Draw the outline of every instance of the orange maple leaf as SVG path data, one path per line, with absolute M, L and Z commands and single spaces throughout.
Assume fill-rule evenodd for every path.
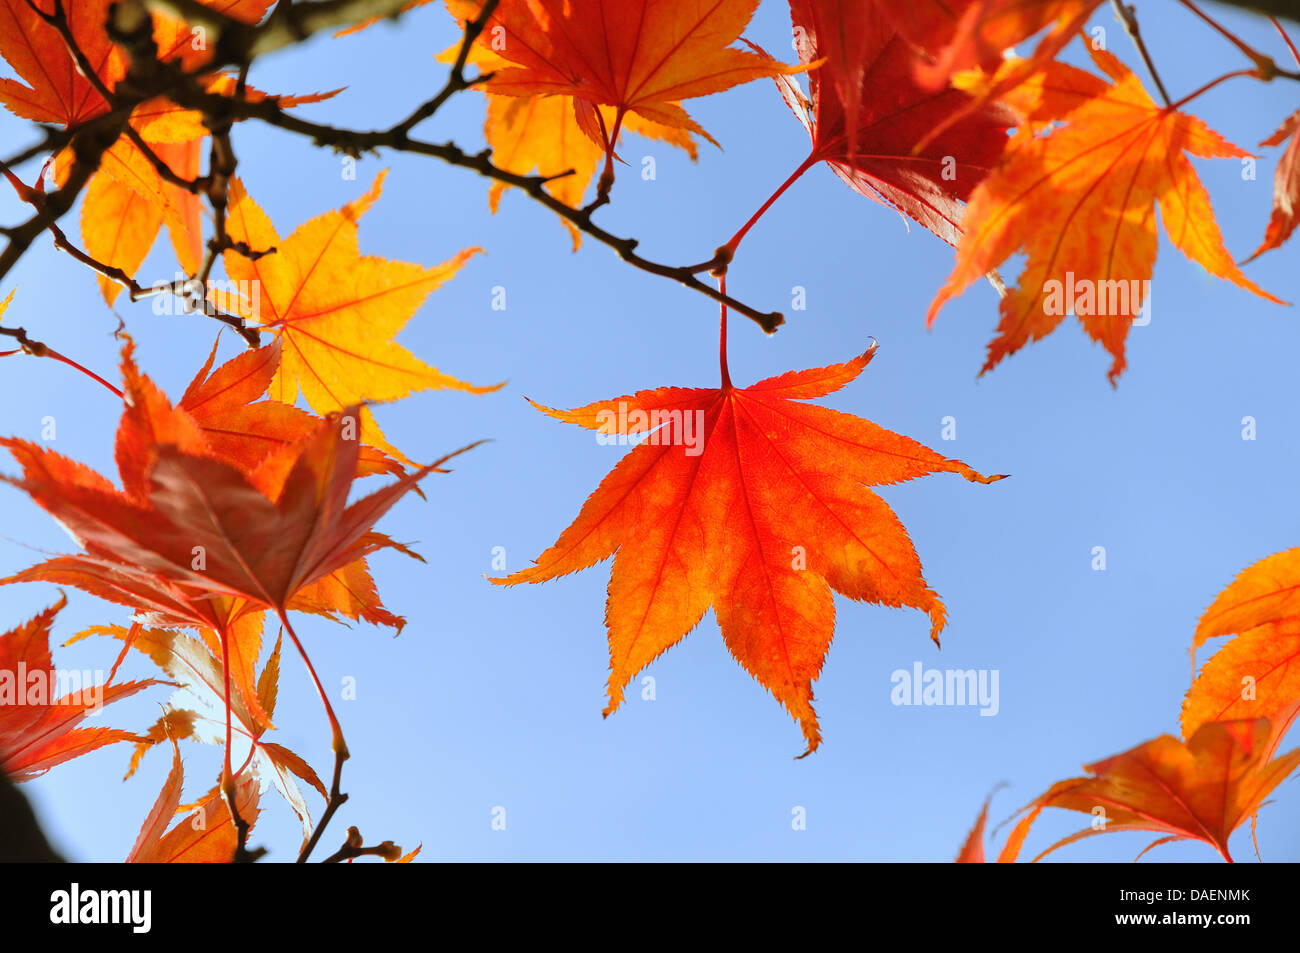
M 875 354 L 875 346 L 850 362 L 768 378 L 746 388 L 733 387 L 726 367 L 724 314 L 721 388 L 648 390 L 564 412 L 534 405 L 555 418 L 598 431 L 607 442 L 642 433 L 649 435 L 617 465 L 585 503 L 576 519 L 531 567 L 492 582 L 505 585 L 554 579 L 615 555 L 606 614 L 611 657 L 606 717 L 620 706 L 627 681 L 691 630 L 712 605 L 730 653 L 798 719 L 810 753 L 821 743 L 812 691 L 834 631 L 833 589 L 852 599 L 896 607 L 909 606 L 929 613 L 934 641 L 945 624 L 946 608 L 922 578 L 921 565 L 904 527 L 890 508 L 866 487 L 897 483 L 936 472 L 953 472 L 983 484 L 995 480 L 868 421 L 804 402 L 833 392 L 855 379 Z
M 1188 738 L 1208 721 L 1267 717 L 1274 730 L 1266 751 L 1271 757 L 1300 713 L 1300 547 L 1270 555 L 1245 570 L 1220 594 L 1200 619 L 1191 648 L 1193 663 L 1197 649 L 1213 638 L 1235 634 L 1204 666 L 1185 697 L 1182 713 L 1182 732 Z
M 268 457 L 309 436 L 319 424 L 318 418 L 296 407 L 269 398 L 264 400 L 280 364 L 282 345 L 278 338 L 270 344 L 255 350 L 246 350 L 213 371 L 219 338 L 205 363 L 186 390 L 176 408 L 189 415 L 204 433 L 208 447 L 214 454 L 243 469 L 251 471 Z M 406 472 L 403 465 L 377 448 L 363 445 L 358 462 L 358 477 L 384 473 L 399 476 Z
M 115 452 L 123 491 L 97 473 L 58 454 L 18 439 L 0 439 L 25 468 L 23 479 L 2 478 L 26 490 L 41 505 L 56 515 L 88 551 L 82 555 L 60 556 L 18 573 L 4 582 L 44 580 L 73 585 L 143 612 L 149 624 L 208 627 L 224 633 L 252 606 L 272 607 L 266 598 L 290 608 L 306 593 L 306 611 L 342 613 L 401 626 L 378 602 L 356 602 L 374 589 L 361 559 L 376 548 L 402 548 L 369 528 L 392 503 L 435 467 L 408 472 L 372 453 L 368 472 L 397 472 L 398 481 L 344 509 L 349 485 L 368 470 L 361 463 L 364 451 L 352 430 L 359 427 L 357 412 L 322 420 L 271 401 L 246 404 L 274 367 L 275 346 L 241 355 L 208 377 L 206 365 L 184 397 L 195 412 L 175 406 L 134 365 L 129 344 L 124 353 L 123 376 L 128 403 L 118 430 Z M 228 523 L 207 523 L 201 541 L 181 528 L 192 522 L 202 527 L 228 504 L 238 507 L 241 501 L 264 515 L 279 507 L 285 521 L 307 520 L 277 541 L 261 532 L 240 537 L 241 519 L 227 512 Z M 303 546 L 298 558 L 319 563 L 296 574 L 285 564 L 295 543 Z M 334 590 L 312 588 L 331 577 L 349 598 L 333 600 Z M 260 576 L 256 564 L 266 560 L 281 564 L 277 573 Z M 253 563 L 241 564 L 243 545 L 263 550 Z M 214 428 L 213 412 L 231 422 L 228 430 Z M 159 482 L 165 473 L 171 481 L 170 492 Z M 226 490 L 235 494 L 235 500 L 220 500 Z
M 220 595 L 283 612 L 300 590 L 392 542 L 370 531 L 372 524 L 436 465 L 410 473 L 386 487 L 347 506 L 347 493 L 356 475 L 359 447 L 347 434 L 357 426 L 358 410 L 351 411 L 325 420 L 310 437 L 248 475 L 212 456 L 171 443 L 158 443 L 139 479 L 149 487 L 147 498 L 120 492 L 96 472 L 28 441 L 0 438 L 24 469 L 23 478 L 1 478 L 23 490 L 60 521 L 88 552 L 82 555 L 56 557 L 2 581 L 44 581 L 63 582 L 153 615 L 162 624 L 208 626 L 223 632 L 233 620 L 221 614 Z
M 870 0 L 883 17 L 887 17 L 906 40 L 926 58 L 915 67 L 918 80 L 932 88 L 942 88 L 957 71 L 978 68 L 989 74 L 999 74 L 997 86 L 986 91 L 982 98 L 996 98 L 1046 67 L 1079 31 L 1103 0 L 916 0 L 902 5 L 888 0 Z M 1002 70 L 1003 52 L 1042 32 L 1042 37 L 1030 57 L 1019 61 L 1013 70 Z
M 582 129 L 611 154 L 624 117 L 631 112 L 661 126 L 684 130 L 714 141 L 684 110 L 679 101 L 716 93 L 755 79 L 804 69 L 787 66 L 755 52 L 732 48 L 754 13 L 758 0 L 721 0 L 707 5 L 683 4 L 670 0 L 501 0 L 478 42 L 510 62 L 510 66 L 496 71 L 487 87 L 494 93 L 516 96 L 561 95 L 573 97 Z M 448 7 L 460 20 L 476 17 L 482 6 L 477 0 L 453 0 Z M 606 125 L 595 106 L 614 107 L 613 127 Z
M 57 603 L 22 625 L 0 636 L 0 772 L 20 781 L 40 776 L 56 765 L 112 743 L 141 740 L 135 732 L 100 726 L 89 728 L 78 727 L 87 715 L 114 701 L 134 694 L 158 682 L 149 680 L 112 684 L 112 674 L 104 685 L 62 685 L 70 690 L 58 697 L 61 681 L 57 678 L 49 646 L 50 625 L 67 601 L 62 596 Z
M 60 521 L 86 553 L 55 557 L 1 581 L 45 581 L 71 585 L 131 608 L 154 625 L 208 627 L 216 632 L 226 684 L 227 738 L 223 779 L 231 784 L 232 681 L 250 683 L 254 650 L 241 657 L 236 625 L 250 610 L 274 610 L 303 659 L 330 721 L 335 751 L 344 759 L 348 754 L 333 706 L 287 616 L 305 589 L 307 612 L 358 614 L 355 601 L 373 597 L 373 583 L 361 572 L 370 590 L 356 589 L 357 563 L 381 547 L 403 548 L 372 530 L 375 521 L 442 461 L 406 474 L 383 489 L 348 504 L 349 491 L 358 474 L 360 410 L 354 406 L 323 420 L 306 436 L 267 457 L 249 473 L 211 454 L 202 428 L 186 413 L 170 407 L 149 382 L 134 372 L 128 345 L 123 367 L 131 400 L 120 427 L 118 460 L 123 492 L 96 472 L 33 443 L 6 437 L 0 441 L 24 467 L 22 478 L 0 477 L 25 492 Z M 332 577 L 334 587 L 315 585 Z
M 954 269 L 929 308 L 928 321 L 932 322 L 945 302 L 1020 250 L 1029 256 L 1018 283 L 1000 303 L 1001 321 L 981 374 L 1030 341 L 1047 335 L 1072 311 L 1089 334 L 1114 356 L 1108 377 L 1114 384 L 1126 366 L 1124 347 L 1129 328 L 1147 300 L 1157 248 L 1155 208 L 1158 203 L 1166 234 L 1178 249 L 1212 273 L 1272 301 L 1283 303 L 1245 278 L 1224 246 L 1207 194 L 1187 156 L 1224 157 L 1248 155 L 1194 117 L 1154 103 L 1131 72 L 1108 52 L 1092 49 L 1092 57 L 1113 83 L 1064 64 L 1053 64 L 1040 78 L 1019 88 L 1011 99 L 1026 119 L 1000 166 L 977 187 L 968 205 Z M 1064 127 L 1042 135 L 1045 123 L 1069 119 Z
M 173 630 L 147 629 L 137 624 L 128 629 L 120 626 L 97 626 L 80 633 L 75 639 L 99 634 L 115 638 L 146 655 L 177 686 L 164 712 L 143 739 L 139 739 L 126 777 L 131 776 L 148 750 L 168 739 L 174 742 L 189 739 L 212 745 L 225 742 L 225 689 L 219 641 L 213 630 L 203 629 L 198 639 Z M 275 788 L 296 813 L 303 827 L 304 844 L 312 832 L 311 816 L 297 778 L 305 782 L 327 799 L 327 792 L 313 768 L 295 752 L 265 739 L 275 712 L 280 664 L 281 643 L 278 639 L 260 675 L 252 682 L 240 681 L 238 689 L 231 692 L 233 758 L 236 780 L 250 773 Z M 251 613 L 240 637 L 256 662 L 262 628 L 262 613 Z
M 175 409 L 188 415 L 203 432 L 208 452 L 249 473 L 277 454 L 292 453 L 288 448 L 310 436 L 320 424 L 319 418 L 297 408 L 271 399 L 263 399 L 279 366 L 281 347 L 280 340 L 253 351 L 244 351 L 213 371 L 217 343 Z M 334 618 L 337 612 L 354 621 L 360 619 L 401 631 L 406 620 L 384 608 L 364 558 L 340 568 L 296 592 L 288 608 Z M 358 457 L 357 478 L 376 474 L 405 475 L 405 466 L 382 451 L 363 444 Z M 150 407 L 163 419 L 172 409 L 149 382 L 135 374 L 127 377 L 134 405 Z M 422 556 L 388 540 L 388 545 L 422 562 Z M 129 459 L 143 452 L 135 447 L 119 455 Z M 363 418 L 362 437 L 368 432 Z M 417 484 L 413 491 L 423 495 Z
M 1200 840 L 1215 848 L 1229 862 L 1228 837 L 1245 821 L 1256 814 L 1267 796 L 1300 765 L 1300 748 L 1273 760 L 1267 760 L 1272 729 L 1267 718 L 1250 720 L 1220 721 L 1203 723 L 1186 743 L 1169 735 L 1160 736 L 1137 747 L 1083 768 L 1090 776 L 1060 781 L 1028 806 L 1036 810 L 1054 806 L 1106 819 L 1099 827 L 1095 825 L 1060 840 L 1037 856 L 1036 860 L 1065 845 L 1097 834 L 1126 831 L 1149 831 L 1163 834 L 1138 856 L 1159 845 L 1182 840 Z
M 497 167 L 520 175 L 539 174 L 552 177 L 543 186 L 558 200 L 574 208 L 579 208 L 605 152 L 580 126 L 572 97 L 559 95 L 507 96 L 485 91 L 488 106 L 483 132 Z M 622 129 L 684 149 L 693 161 L 699 157 L 696 145 L 688 131 L 660 125 L 633 114 L 624 117 Z M 469 59 L 483 74 L 508 66 L 508 61 L 477 45 L 471 49 Z M 489 190 L 489 207 L 494 215 L 508 185 L 494 181 Z M 575 251 L 580 246 L 581 232 L 569 220 L 561 219 L 572 239 Z M 608 129 L 614 124 L 614 111 L 609 107 L 600 107 L 602 122 Z M 440 61 L 454 62 L 459 50 L 459 44 L 440 55 Z
M 134 275 L 150 251 L 164 221 L 163 209 L 111 176 L 95 174 L 88 183 L 84 195 L 81 220 L 82 239 L 86 253 L 99 262 L 121 269 L 126 275 Z M 98 275 L 97 279 L 104 301 L 111 306 L 123 287 L 104 275 Z M 193 264 L 197 267 L 197 257 Z
M 984 843 L 989 808 L 993 797 L 992 792 L 985 801 L 976 821 L 961 848 L 954 862 L 961 863 L 986 863 L 986 857 Z M 1042 808 L 1028 812 L 1017 824 L 1008 837 L 996 859 L 996 863 L 1014 863 L 1017 859 L 1030 829 Z
M 173 765 L 156 801 L 146 818 L 126 862 L 131 863 L 229 863 L 237 850 L 238 835 L 228 806 L 217 792 L 208 794 L 194 811 L 167 829 L 179 809 L 183 782 L 183 769 L 178 747 L 173 739 Z M 251 828 L 258 818 L 259 785 L 256 778 L 250 776 L 239 784 L 235 798 L 238 814 Z
M 1296 135 L 1300 127 L 1300 109 L 1286 119 L 1275 133 L 1261 142 L 1261 146 L 1276 146 L 1287 143 L 1277 163 L 1274 178 L 1272 211 L 1263 242 L 1247 260 L 1252 260 L 1265 252 L 1279 247 L 1291 237 L 1300 221 L 1300 135 Z
M 0 102 L 20 117 L 34 121 L 73 127 L 106 111 L 109 107 L 92 82 L 81 71 L 58 30 L 43 19 L 40 13 L 52 14 L 54 6 L 51 0 L 0 0 L 0 55 L 14 68 L 21 80 L 0 79 Z M 120 51 L 110 42 L 106 30 L 111 0 L 65 0 L 64 9 L 70 31 L 103 85 L 111 91 L 125 74 L 125 63 Z

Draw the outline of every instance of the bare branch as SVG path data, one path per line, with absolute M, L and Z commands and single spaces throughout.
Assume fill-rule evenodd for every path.
M 344 843 L 336 852 L 325 859 L 322 863 L 339 863 L 363 856 L 378 856 L 390 862 L 397 860 L 401 855 L 401 849 L 390 840 L 386 840 L 377 845 L 365 846 L 362 836 L 358 828 L 353 826 L 348 828 L 348 833 Z
M 1165 106 L 1171 106 L 1171 99 L 1159 74 L 1156 69 L 1140 32 L 1135 9 L 1132 5 L 1126 5 L 1120 0 L 1112 0 L 1112 5 L 1116 13 L 1116 17 L 1123 25 L 1138 51 L 1159 91 Z
M 311 139 L 314 143 L 356 157 L 364 153 L 384 149 L 433 157 L 455 166 L 472 170 L 485 177 L 518 188 L 589 236 L 613 249 L 626 262 L 642 271 L 670 279 L 726 305 L 731 309 L 753 320 L 768 334 L 785 322 L 780 312 L 763 312 L 722 292 L 698 278 L 696 266 L 673 266 L 654 261 L 637 254 L 638 239 L 617 236 L 591 221 L 592 208 L 574 209 L 551 196 L 543 187 L 551 177 L 515 174 L 492 163 L 490 149 L 470 155 L 453 143 L 438 144 L 410 138 L 399 128 L 376 131 L 348 130 L 310 121 L 288 113 L 269 99 L 258 102 L 240 102 L 234 109 L 245 118 L 253 118 Z M 191 100 L 190 105 L 198 105 L 207 94 L 203 93 Z
M 437 111 L 451 96 L 472 86 L 486 82 L 493 74 L 483 74 L 467 80 L 463 74 L 471 49 L 499 4 L 499 0 L 486 0 L 478 17 L 467 23 L 457 57 L 444 86 L 435 96 L 420 106 L 406 119 L 390 129 L 391 133 L 404 137 L 417 124 L 434 115 Z

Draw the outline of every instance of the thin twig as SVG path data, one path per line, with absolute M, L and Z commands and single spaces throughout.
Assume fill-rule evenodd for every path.
M 692 266 L 673 266 L 654 261 L 637 254 L 638 239 L 617 236 L 592 222 L 589 210 L 573 208 L 554 198 L 543 188 L 549 177 L 512 173 L 492 163 L 490 149 L 471 155 L 452 142 L 440 144 L 415 139 L 386 130 L 366 131 L 344 129 L 311 121 L 288 113 L 269 99 L 256 102 L 240 102 L 234 107 L 239 114 L 309 138 L 315 143 L 354 157 L 382 149 L 434 157 L 454 166 L 472 170 L 485 177 L 518 188 L 590 237 L 611 248 L 626 262 L 639 270 L 670 279 L 726 305 L 731 309 L 753 320 L 766 332 L 771 333 L 785 321 L 781 312 L 763 312 L 720 291 L 699 279 Z M 203 93 L 191 99 L 191 105 L 199 105 L 207 94 Z
M 399 137 L 404 137 L 419 123 L 434 115 L 451 96 L 466 89 L 486 82 L 492 77 L 492 73 L 481 74 L 471 79 L 465 79 L 464 72 L 472 46 L 481 34 L 498 5 L 500 0 L 486 0 L 478 16 L 466 23 L 463 38 L 455 61 L 444 86 L 436 95 L 413 111 L 406 119 L 392 127 L 389 132 Z
M 59 33 L 67 50 L 77 64 L 78 69 L 108 106 L 114 101 L 114 95 L 103 82 L 93 65 L 79 45 L 68 23 L 62 0 L 54 0 L 52 13 L 43 12 L 32 0 L 26 0 L 28 6 L 45 22 Z M 181 189 L 196 194 L 201 186 L 200 181 L 186 179 L 178 175 L 158 156 L 129 121 L 122 129 L 129 140 L 151 165 L 162 179 Z
M 1204 12 L 1190 0 L 1180 0 L 1183 6 L 1223 36 L 1256 65 L 1257 77 L 1267 82 L 1278 76 L 1300 80 L 1300 73 L 1280 68 L 1271 57 L 1256 50 Z M 1273 23 L 1277 25 L 1275 18 Z
M 1244 69 L 1229 72 L 1208 82 L 1193 92 L 1173 103 L 1170 108 L 1175 110 L 1180 109 L 1203 94 L 1224 82 L 1233 78 L 1250 77 L 1259 78 L 1257 72 L 1252 69 Z
M 336 750 L 332 783 L 325 807 L 309 839 L 300 852 L 297 858 L 296 863 L 306 863 L 335 813 L 348 799 L 348 795 L 341 791 L 341 776 L 343 763 L 347 756 L 346 748 L 342 751 Z
M 1141 36 L 1135 9 L 1132 5 L 1126 5 L 1119 0 L 1112 0 L 1112 5 L 1119 19 L 1139 52 L 1164 102 L 1167 107 L 1171 105 L 1171 99 L 1155 67 L 1144 41 Z
M 13 338 L 19 345 L 18 351 L 4 351 L 5 356 L 21 352 L 32 356 L 50 358 L 65 364 L 79 371 L 99 383 L 120 399 L 124 397 L 123 392 L 96 373 L 40 341 L 31 340 L 24 328 L 0 326 L 0 334 Z
M 384 841 L 377 845 L 365 846 L 360 832 L 357 827 L 353 826 L 348 828 L 348 833 L 344 843 L 336 852 L 325 859 L 321 863 L 338 863 L 348 861 L 361 856 L 378 856 L 389 862 L 397 860 L 401 855 L 401 848 L 389 840 Z
M 1270 17 L 1270 21 L 1281 36 L 1284 43 L 1290 52 L 1297 65 L 1300 65 L 1300 52 L 1280 22 L 1274 17 Z
M 182 300 L 187 313 L 200 312 L 229 326 L 239 334 L 251 348 L 261 347 L 260 330 L 248 325 L 245 319 L 218 308 L 210 302 L 205 293 L 196 296 L 192 292 L 196 283 L 187 279 L 145 287 L 122 269 L 98 260 L 74 244 L 55 221 L 49 221 L 46 227 L 53 237 L 55 248 L 67 254 L 75 260 L 124 288 L 131 302 L 168 293 Z M 35 207 L 40 208 L 43 196 L 28 188 L 29 200 Z M 260 257 L 261 253 L 243 248 L 250 258 Z M 0 173 L 10 173 L 4 163 L 0 162 Z M 197 286 L 205 291 L 206 282 Z

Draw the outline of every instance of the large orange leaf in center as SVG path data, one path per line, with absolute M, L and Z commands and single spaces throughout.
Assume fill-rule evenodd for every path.
M 605 443 L 630 434 L 645 434 L 588 499 L 576 519 L 534 565 L 493 583 L 539 582 L 574 572 L 615 554 L 606 615 L 611 655 L 607 715 L 619 707 L 627 681 L 692 629 L 712 605 L 730 653 L 799 720 L 810 752 L 821 743 L 811 684 L 818 676 L 835 627 L 831 588 L 850 598 L 896 607 L 909 606 L 929 613 L 934 640 L 945 624 L 946 608 L 923 579 L 920 561 L 900 520 L 867 486 L 896 483 L 943 470 L 985 483 L 995 480 L 865 420 L 801 401 L 829 394 L 856 378 L 875 353 L 875 346 L 848 363 L 780 375 L 739 390 L 724 373 L 722 387 L 713 389 L 660 388 L 564 411 L 539 408 L 561 420 L 599 431 Z

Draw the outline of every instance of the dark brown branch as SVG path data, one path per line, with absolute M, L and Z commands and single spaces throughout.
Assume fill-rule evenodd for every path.
M 348 799 L 348 794 L 341 792 L 341 776 L 343 763 L 348 756 L 345 748 L 340 749 L 336 747 L 334 769 L 331 787 L 325 808 L 310 838 L 297 857 L 296 863 L 306 863 L 335 813 Z
M 72 140 L 75 158 L 70 166 L 66 183 L 53 192 L 45 193 L 35 214 L 24 223 L 4 229 L 9 242 L 0 254 L 0 281 L 6 277 L 37 236 L 69 211 L 97 167 L 101 156 L 116 140 L 126 121 L 125 117 L 118 117 L 115 123 L 84 129 L 86 135 L 75 136 Z
M 60 150 L 70 140 L 71 135 L 68 131 L 51 126 L 37 124 L 42 133 L 42 139 L 3 159 L 4 164 L 13 167 L 18 167 L 36 158 L 52 154 Z
M 384 841 L 377 845 L 365 846 L 360 832 L 357 827 L 353 826 L 348 828 L 348 833 L 344 843 L 336 852 L 325 859 L 322 863 L 339 863 L 363 856 L 378 856 L 389 862 L 397 860 L 401 855 L 401 849 L 390 840 Z
M 50 220 L 45 227 L 53 237 L 55 247 L 102 276 L 122 286 L 132 302 L 168 292 L 184 301 L 187 313 L 199 311 L 230 326 L 254 349 L 261 345 L 259 330 L 248 325 L 244 319 L 221 310 L 208 302 L 206 294 L 206 280 L 199 282 L 184 280 L 144 287 L 133 277 L 120 268 L 99 261 L 71 242 L 56 221 Z M 28 196 L 39 212 L 48 198 L 30 189 Z M 260 253 L 248 251 L 241 243 L 232 243 L 227 239 L 228 247 L 240 246 L 250 258 L 260 257 Z M 192 302 L 195 284 L 204 291 L 197 305 Z M 8 172 L 7 167 L 0 162 L 0 172 Z
M 266 855 L 268 851 L 265 847 L 258 847 L 250 850 L 247 846 L 248 836 L 251 830 L 251 823 L 244 818 L 233 804 L 227 804 L 235 825 L 237 834 L 236 848 L 231 863 L 254 863 Z
M 145 287 L 121 269 L 99 261 L 71 243 L 58 225 L 51 224 L 49 229 L 54 237 L 55 247 L 65 252 L 84 265 L 123 287 L 132 302 L 165 293 L 169 293 L 182 300 L 188 313 L 200 312 L 229 326 L 253 349 L 261 346 L 260 331 L 252 327 L 240 316 L 231 314 L 216 307 L 208 299 L 206 294 L 195 295 L 195 289 L 206 289 L 206 281 L 190 280 L 181 280 Z
M 593 222 L 589 210 L 572 208 L 552 196 L 543 188 L 549 177 L 511 173 L 492 163 L 490 149 L 470 155 L 453 143 L 438 144 L 411 138 L 400 130 L 364 131 L 348 130 L 314 122 L 289 114 L 271 100 L 238 103 L 235 108 L 242 117 L 256 119 L 311 139 L 315 144 L 332 148 L 344 154 L 357 157 L 366 152 L 384 149 L 433 157 L 455 166 L 472 170 L 485 177 L 518 188 L 589 236 L 613 249 L 626 262 L 642 271 L 670 279 L 726 305 L 731 309 L 755 321 L 768 334 L 785 322 L 780 312 L 763 312 L 720 291 L 699 279 L 692 266 L 670 266 L 637 255 L 638 239 L 618 237 Z M 186 104 L 197 108 L 209 94 L 200 92 Z
M 1295 0 L 1219 0 L 1217 2 L 1268 16 L 1287 18 L 1300 24 L 1300 9 L 1296 5 Z
M 419 123 L 434 115 L 448 99 L 455 94 L 490 79 L 492 74 L 481 74 L 467 81 L 464 72 L 471 49 L 499 4 L 499 0 L 486 0 L 478 16 L 465 25 L 464 34 L 456 59 L 444 86 L 436 95 L 412 112 L 410 116 L 390 129 L 389 133 L 404 137 Z

